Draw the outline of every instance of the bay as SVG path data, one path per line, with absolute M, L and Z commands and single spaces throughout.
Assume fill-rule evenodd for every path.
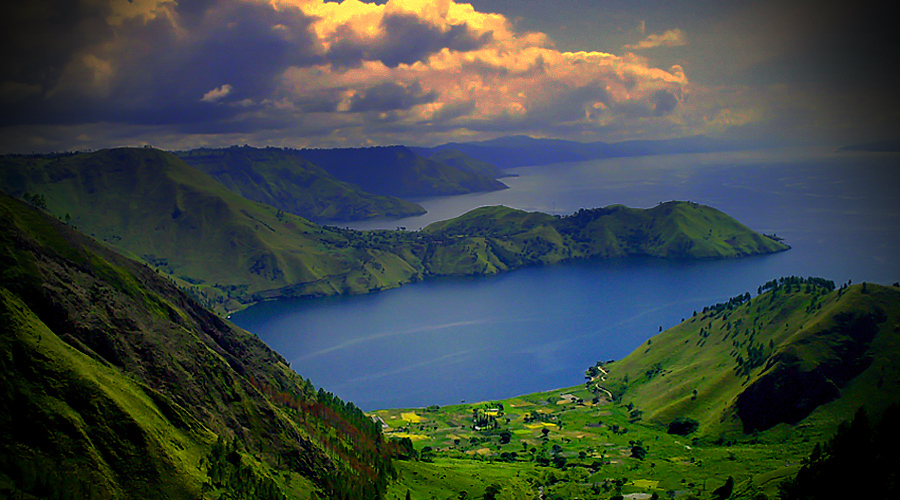
M 502 204 L 522 209 L 569 215 L 578 209 L 620 203 L 637 208 L 673 199 L 694 201 L 716 207 L 757 231 L 781 235 L 793 249 L 779 254 L 721 261 L 673 261 L 639 258 L 583 262 L 523 269 L 495 277 L 433 280 L 371 295 L 267 302 L 232 315 L 232 322 L 254 333 L 289 360 L 296 371 L 326 389 L 366 410 L 485 400 L 579 384 L 585 368 L 597 361 L 624 357 L 661 329 L 670 327 L 696 310 L 746 292 L 754 294 L 758 285 L 783 275 L 820 276 L 840 283 L 850 280 L 890 284 L 900 279 L 900 154 L 840 153 L 811 148 L 622 158 L 512 169 L 517 176 L 504 179 L 511 189 L 496 192 L 420 200 L 428 215 L 396 221 L 366 221 L 350 225 L 356 229 L 405 227 L 413 230 L 484 205 Z

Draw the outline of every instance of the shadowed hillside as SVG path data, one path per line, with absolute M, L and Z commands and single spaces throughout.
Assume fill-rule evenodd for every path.
M 421 156 L 404 146 L 347 149 L 309 149 L 299 150 L 300 155 L 327 171 L 336 178 L 353 184 L 370 193 L 408 198 L 452 195 L 484 191 L 492 191 L 508 188 L 503 183 L 472 169 L 465 170 Z
M 343 221 L 360 220 L 378 217 L 400 218 L 424 214 L 425 210 L 419 205 L 393 197 L 369 194 L 350 184 L 338 180 L 326 171 L 304 159 L 296 150 L 277 148 L 234 147 L 224 149 L 200 149 L 175 153 L 190 165 L 208 174 L 232 191 L 248 199 L 266 204 L 296 215 L 318 221 Z

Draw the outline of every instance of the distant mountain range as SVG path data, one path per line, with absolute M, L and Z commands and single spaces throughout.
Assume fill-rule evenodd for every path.
M 524 136 L 511 136 L 484 141 L 461 143 L 450 143 L 429 148 L 414 148 L 419 154 L 428 155 L 445 150 L 454 150 L 474 158 L 497 166 L 502 169 L 524 166 L 591 160 L 602 158 L 639 156 L 668 154 L 714 152 L 741 149 L 748 146 L 738 142 L 701 136 L 664 140 L 637 140 L 614 143 L 598 142 L 585 143 L 555 139 L 543 139 Z
M 881 152 L 900 152 L 900 139 L 894 139 L 892 140 L 885 140 L 849 145 L 839 148 L 839 151 L 858 151 Z
M 419 205 L 402 199 L 452 195 L 503 189 L 508 187 L 493 178 L 503 173 L 461 154 L 432 159 L 417 154 L 403 146 L 347 149 L 313 149 L 234 147 L 220 149 L 203 149 L 175 152 L 186 163 L 212 176 L 226 187 L 244 197 L 317 221 L 336 221 L 361 220 L 376 217 L 398 218 L 424 214 L 425 210 Z

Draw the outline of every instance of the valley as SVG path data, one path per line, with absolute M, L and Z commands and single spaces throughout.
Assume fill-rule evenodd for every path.
M 247 200 L 170 153 L 149 148 L 128 148 L 67 155 L 6 158 L 1 179 L 31 205 L 3 195 L 2 281 L 5 358 L 0 360 L 4 415 L 0 491 L 21 498 L 415 498 L 747 498 L 779 498 L 783 482 L 797 476 L 813 450 L 863 406 L 875 421 L 898 397 L 900 290 L 870 282 L 837 286 L 826 279 L 788 277 L 760 284 L 755 297 L 747 293 L 684 315 L 685 320 L 646 339 L 631 355 L 586 366 L 584 385 L 478 402 L 363 411 L 305 378 L 304 364 L 270 349 L 260 338 L 222 319 L 222 315 L 266 299 L 364 294 L 419 281 L 458 279 L 602 262 L 721 263 L 720 273 L 735 258 L 793 253 L 778 237 L 760 235 L 714 207 L 692 202 L 660 202 L 646 209 L 612 205 L 561 215 L 491 205 L 415 230 L 358 231 L 315 223 L 279 208 Z
M 733 490 L 726 498 L 778 498 L 780 482 L 796 474 L 815 444 L 828 440 L 841 421 L 852 419 L 859 406 L 875 417 L 900 400 L 900 377 L 897 354 L 900 343 L 900 288 L 866 284 L 834 289 L 834 284 L 820 279 L 785 278 L 777 281 L 756 298 L 741 297 L 713 306 L 652 338 L 626 358 L 589 367 L 584 385 L 486 402 L 372 412 L 390 437 L 405 440 L 417 451 L 416 459 L 398 462 L 401 479 L 388 490 L 398 499 L 409 489 L 415 498 L 481 498 L 492 485 L 499 486 L 499 498 L 613 498 L 619 494 L 629 498 L 715 498 L 714 491 L 733 477 Z M 847 373 L 845 379 L 829 378 L 830 396 L 797 409 L 803 414 L 781 412 L 818 391 L 810 383 L 816 373 Z M 766 394 L 752 404 L 756 414 L 742 410 L 758 386 L 766 386 Z M 757 423 L 759 413 L 775 417 L 764 429 Z M 846 326 L 848 321 L 864 322 L 870 330 Z M 785 375 L 786 358 L 800 368 Z M 778 385 L 765 382 L 778 376 Z

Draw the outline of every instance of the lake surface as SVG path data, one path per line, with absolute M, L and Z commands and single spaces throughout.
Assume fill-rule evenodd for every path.
M 839 153 L 822 148 L 635 157 L 512 169 L 517 176 L 503 179 L 510 190 L 419 201 L 430 213 L 397 221 L 369 221 L 349 225 L 358 229 L 406 227 L 413 231 L 431 222 L 453 217 L 479 206 L 501 204 L 527 210 L 569 215 L 578 209 L 618 203 L 645 208 L 667 200 L 688 200 L 716 207 L 759 232 L 776 233 L 794 248 L 779 254 L 724 261 L 667 261 L 641 258 L 583 262 L 519 270 L 495 277 L 435 280 L 364 296 L 266 302 L 231 316 L 234 323 L 256 334 L 289 361 L 298 373 L 366 410 L 478 401 L 574 385 L 582 382 L 584 370 L 596 361 L 622 358 L 659 331 L 703 308 L 747 291 L 754 295 L 758 285 L 783 275 L 820 276 L 841 283 L 851 280 L 890 284 L 900 279 L 900 154 Z

